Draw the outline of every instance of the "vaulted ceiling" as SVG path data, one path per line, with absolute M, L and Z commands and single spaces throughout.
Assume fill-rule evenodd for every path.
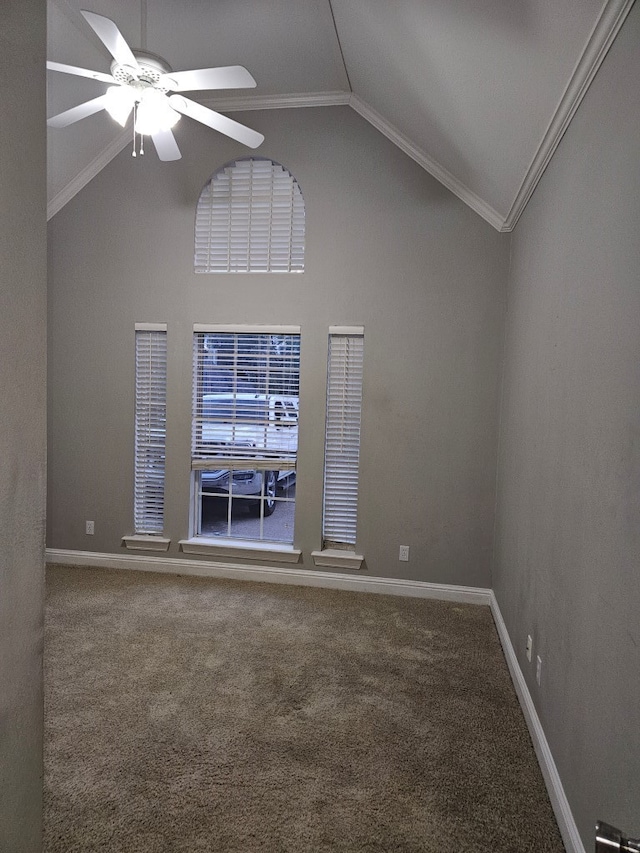
M 499 230 L 512 229 L 634 0 L 215 0 L 48 0 L 48 60 L 109 72 L 111 57 L 80 14 L 82 7 L 113 19 L 132 47 L 144 47 L 164 57 L 175 70 L 238 64 L 248 67 L 258 85 L 248 92 L 199 92 L 189 96 L 225 113 L 246 109 L 343 104 L 352 107 Z M 48 130 L 49 182 L 49 212 L 51 216 L 125 146 L 130 137 L 103 111 L 65 129 Z M 48 115 L 52 115 L 104 93 L 106 83 L 48 71 Z

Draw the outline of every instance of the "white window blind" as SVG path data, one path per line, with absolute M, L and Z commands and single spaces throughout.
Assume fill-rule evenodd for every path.
M 159 534 L 163 533 L 164 515 L 165 451 L 166 437 L 166 392 L 167 332 L 162 328 L 137 328 L 135 335 L 135 472 L 134 499 L 134 524 L 136 534 Z
M 355 546 L 357 517 L 358 485 L 364 341 L 363 334 L 330 334 L 329 341 L 328 377 L 326 423 L 323 511 L 323 533 L 324 547 Z
M 194 375 L 192 433 L 192 468 L 204 470 L 216 466 L 211 460 L 225 459 L 225 467 L 237 469 L 295 470 L 297 450 L 300 341 L 300 334 L 275 334 L 268 332 L 199 332 L 194 333 Z
M 225 167 L 216 173 L 203 189 L 197 205 L 195 231 L 195 272 L 205 273 L 226 272 L 302 272 L 304 268 L 305 216 L 304 202 L 299 185 L 290 173 L 279 164 L 265 159 L 243 159 Z

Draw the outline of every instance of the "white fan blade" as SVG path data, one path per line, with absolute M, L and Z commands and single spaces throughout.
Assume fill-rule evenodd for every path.
M 61 128 L 66 127 L 105 108 L 107 97 L 103 95 L 92 100 L 88 101 L 50 118 L 47 122 L 48 127 Z
M 105 73 L 68 65 L 51 61 L 47 61 L 46 65 L 48 69 L 69 74 L 80 76 L 115 85 L 116 81 L 112 75 Z
M 170 95 L 169 100 L 170 105 L 177 111 L 228 136 L 241 143 L 251 148 L 256 148 L 265 140 L 263 135 L 241 124 L 180 95 Z
M 118 64 L 128 66 L 138 70 L 138 63 L 130 48 L 115 23 L 108 18 L 93 12 L 81 10 L 82 14 L 97 35 L 114 58 Z
M 227 67 L 209 68 L 176 72 L 172 72 L 162 76 L 160 84 L 174 91 L 187 91 L 229 89 L 240 88 L 252 88 L 257 86 L 256 82 L 252 75 L 242 66 L 225 66 Z
M 171 161 L 181 159 L 181 154 L 174 136 L 171 130 L 159 131 L 151 135 L 160 161 Z

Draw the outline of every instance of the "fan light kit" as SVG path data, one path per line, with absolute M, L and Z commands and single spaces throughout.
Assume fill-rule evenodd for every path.
M 144 155 L 143 138 L 150 135 L 161 161 L 180 160 L 181 154 L 172 131 L 183 114 L 252 148 L 257 148 L 264 140 L 263 135 L 176 92 L 256 87 L 256 81 L 242 65 L 174 72 L 165 60 L 145 50 L 131 49 L 113 21 L 94 12 L 82 11 L 84 17 L 113 57 L 110 74 L 49 61 L 46 65 L 48 69 L 91 79 L 111 84 L 105 94 L 72 108 L 49 119 L 47 123 L 50 127 L 63 128 L 102 110 L 106 110 L 113 119 L 124 128 L 133 112 L 134 156 L 136 156 L 135 135 L 140 135 L 140 153 Z

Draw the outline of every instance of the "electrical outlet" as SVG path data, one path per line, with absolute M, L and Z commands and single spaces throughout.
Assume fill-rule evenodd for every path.
M 538 685 L 540 685 L 541 681 L 541 674 L 542 660 L 540 656 L 536 656 L 536 680 Z
M 528 635 L 526 645 L 526 653 L 528 661 L 531 662 L 532 660 L 532 656 L 533 640 L 531 635 Z
M 87 520 L 86 523 L 86 534 L 91 535 L 93 535 L 95 531 L 95 524 L 93 520 Z
M 399 561 L 409 561 L 409 545 L 400 545 L 399 552 Z

